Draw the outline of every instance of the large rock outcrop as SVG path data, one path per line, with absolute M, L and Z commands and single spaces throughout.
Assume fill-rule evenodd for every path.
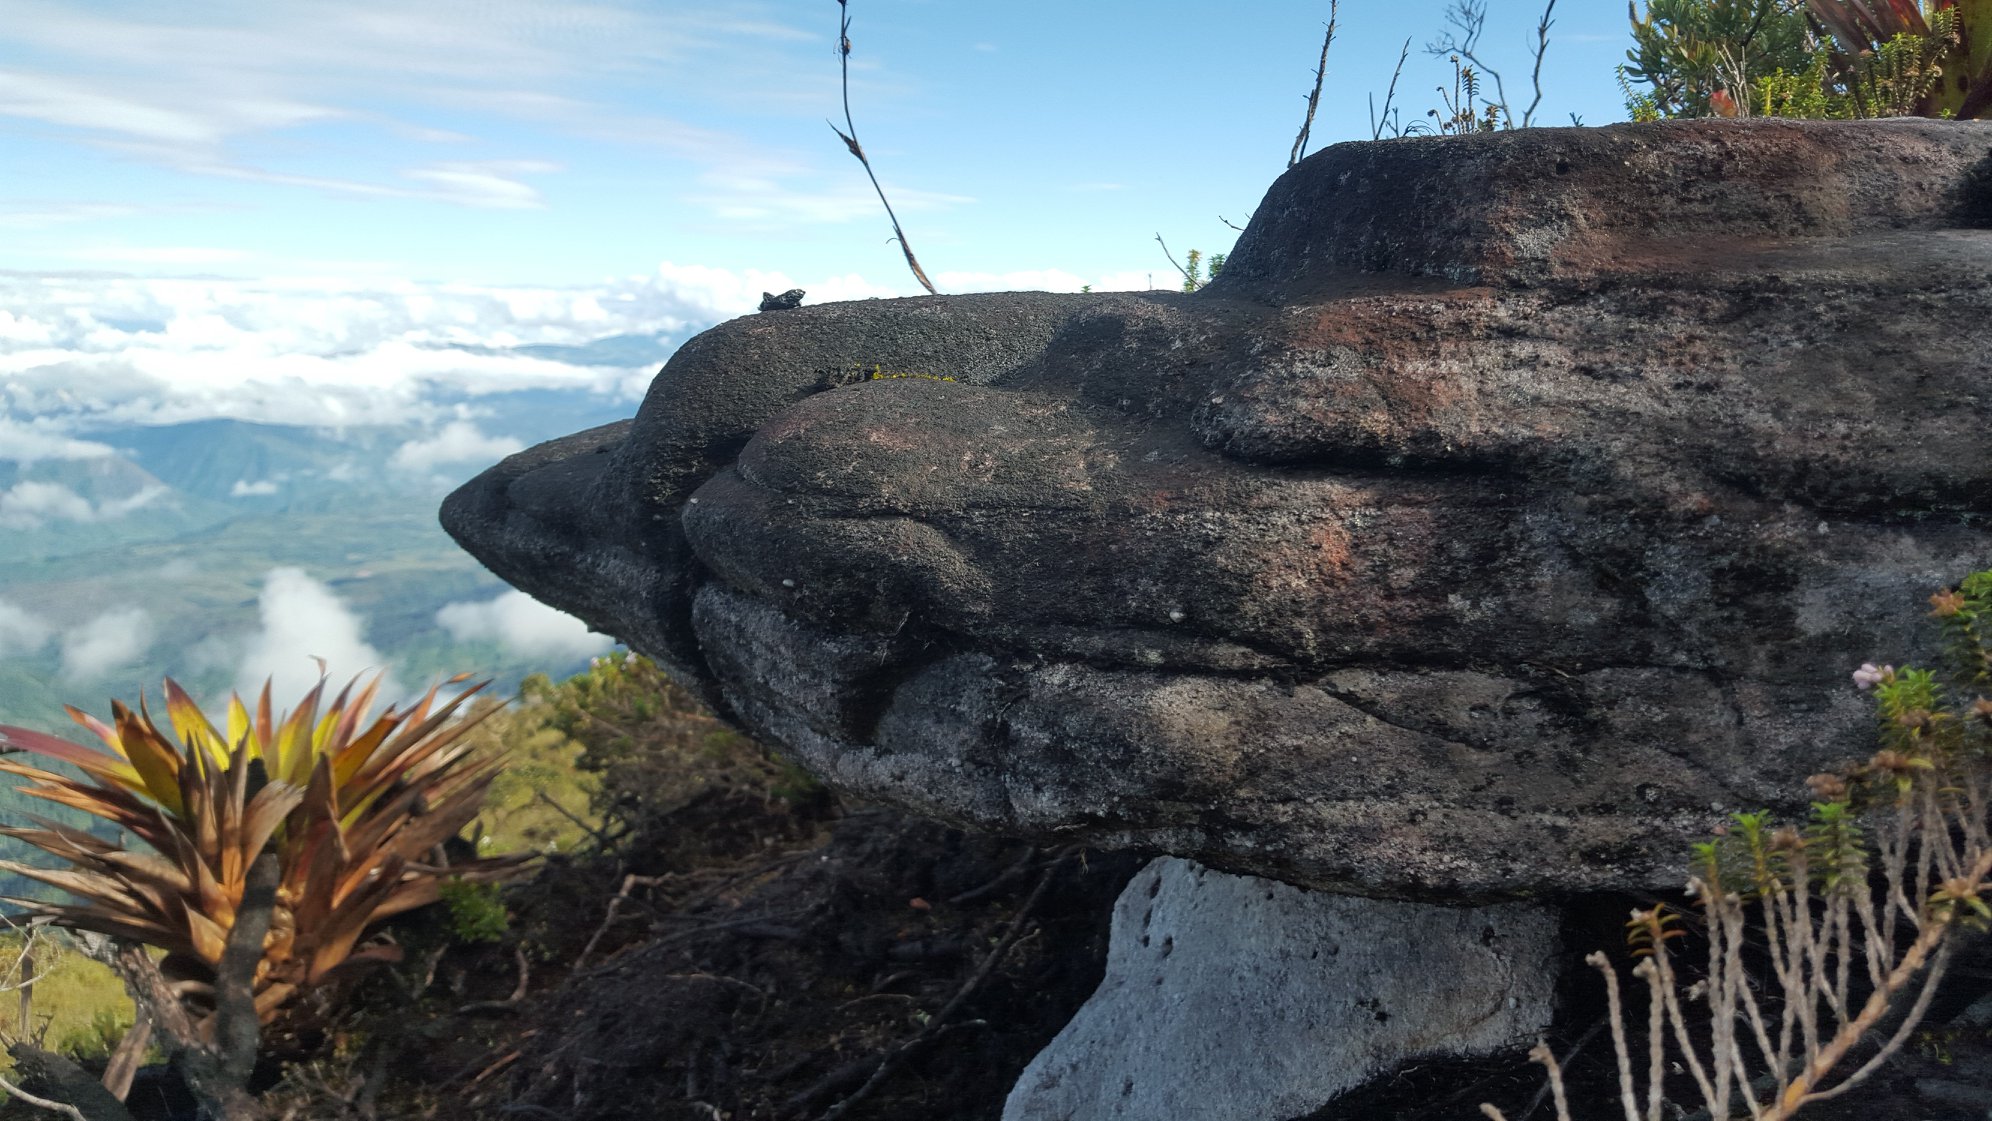
M 705 332 L 670 359 L 635 419 L 514 455 L 451 496 L 443 520 L 461 543 L 511 583 L 656 657 L 728 713 L 843 787 L 986 829 L 1155 849 L 1296 885 L 1414 901 L 1455 902 L 1679 883 L 1682 847 L 1727 810 L 1791 800 L 1805 774 L 1865 753 L 1870 727 L 1846 676 L 1859 661 L 1909 652 L 1914 614 L 1931 590 L 1992 559 L 1992 124 L 1850 123 L 1670 123 L 1342 145 L 1313 156 L 1276 182 L 1214 285 L 1194 296 L 1001 294 L 839 304 L 747 316 Z

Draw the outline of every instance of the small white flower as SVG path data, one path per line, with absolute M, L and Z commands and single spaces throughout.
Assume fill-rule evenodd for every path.
M 1892 678 L 1893 674 L 1893 666 L 1884 666 L 1878 667 L 1872 663 L 1864 663 L 1851 675 L 1855 684 L 1861 691 L 1867 691 L 1879 684 Z

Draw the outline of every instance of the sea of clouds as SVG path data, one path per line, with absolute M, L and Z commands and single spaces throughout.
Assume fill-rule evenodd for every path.
M 655 369 L 586 367 L 504 351 L 527 344 L 579 345 L 614 335 L 685 332 L 754 310 L 762 292 L 795 286 L 787 275 L 663 264 L 651 275 L 612 280 L 591 288 L 541 288 L 305 277 L 262 280 L 0 273 L 0 426 L 0 454 L 12 459 L 85 455 L 94 450 L 72 433 L 111 424 L 165 424 L 216 417 L 310 426 L 393 424 L 448 417 L 436 400 L 528 389 L 570 390 L 637 400 Z M 809 283 L 813 301 L 899 294 L 850 275 Z
M 412 473 L 467 474 L 521 448 L 519 439 L 481 429 L 474 403 L 481 396 L 528 389 L 569 392 L 636 407 L 656 370 L 653 362 L 626 368 L 575 364 L 509 349 L 532 344 L 580 345 L 618 335 L 684 335 L 755 309 L 763 293 L 805 287 L 811 303 L 905 295 L 907 288 L 875 284 L 855 275 L 811 279 L 666 262 L 653 273 L 582 288 L 514 287 L 353 279 L 245 279 L 0 273 L 0 459 L 19 466 L 111 456 L 115 449 L 91 434 L 113 426 L 170 424 L 217 418 L 322 428 L 416 427 L 387 458 L 388 467 Z M 338 677 L 387 664 L 366 639 L 366 623 L 327 585 L 296 568 L 272 568 L 256 591 L 261 628 L 249 634 L 191 636 L 196 660 L 232 668 L 239 688 L 259 687 L 264 674 L 278 673 L 279 695 L 297 695 L 319 672 L 309 656 L 324 657 Z M 99 683 L 141 668 L 160 635 L 139 594 L 80 619 L 52 618 L 36 604 L 11 599 L 0 568 L 0 659 L 57 652 L 65 684 Z M 514 591 L 491 600 L 450 603 L 437 611 L 436 625 L 461 641 L 493 641 L 515 653 L 551 661 L 587 658 L 610 644 L 578 621 Z M 27 479 L 0 486 L 0 528 L 25 533 L 59 522 L 105 522 L 142 513 L 159 496 L 155 489 L 95 503 L 59 483 Z M 936 277 L 945 290 L 1079 289 L 1085 280 L 1060 272 L 1003 274 L 949 273 Z M 276 492 L 273 480 L 242 480 L 234 497 L 251 498 Z M 1101 279 L 1100 288 L 1141 285 L 1132 274 Z

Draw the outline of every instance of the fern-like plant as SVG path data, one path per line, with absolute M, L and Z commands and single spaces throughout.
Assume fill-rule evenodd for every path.
M 267 682 L 252 714 L 238 695 L 229 702 L 224 734 L 170 678 L 163 687 L 172 735 L 158 727 L 142 697 L 137 712 L 114 700 L 109 724 L 71 707 L 68 714 L 104 743 L 107 752 L 19 727 L 0 727 L 0 749 L 61 761 L 81 772 L 80 777 L 0 757 L 0 771 L 28 780 L 24 793 L 83 811 L 119 828 L 119 841 L 32 816 L 32 826 L 0 829 L 62 860 L 67 868 L 40 868 L 9 861 L 0 867 L 61 889 L 72 902 L 7 899 L 45 921 L 164 949 L 160 970 L 198 1018 L 211 1013 L 216 975 L 253 864 L 265 851 L 276 854 L 281 872 L 276 901 L 253 980 L 257 1017 L 268 1024 L 288 1001 L 358 963 L 393 959 L 393 946 L 360 946 L 370 929 L 384 918 L 434 902 L 447 881 L 487 882 L 513 874 L 524 858 L 501 856 L 445 866 L 432 856 L 475 815 L 500 760 L 474 757 L 460 740 L 475 720 L 455 719 L 457 709 L 484 685 L 469 686 L 438 707 L 436 686 L 406 710 L 369 716 L 381 678 L 362 684 L 356 678 L 322 711 L 324 680 L 282 719 L 273 719 Z

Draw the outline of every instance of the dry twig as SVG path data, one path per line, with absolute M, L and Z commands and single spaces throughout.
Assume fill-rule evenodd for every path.
M 922 286 L 930 294 L 938 294 L 919 263 L 857 137 L 849 102 L 848 61 L 852 48 L 849 36 L 850 20 L 847 0 L 838 0 L 840 7 L 840 32 L 838 45 L 842 83 L 842 95 L 847 131 L 831 126 L 850 151 L 862 164 L 887 213 L 909 268 Z
M 518 980 L 512 992 L 505 999 L 471 1002 L 456 1009 L 456 1015 L 467 1015 L 516 1011 L 523 1002 L 529 988 L 530 968 L 528 958 L 522 945 L 514 948 L 514 955 L 518 973 Z
M 26 1091 L 4 1078 L 0 1078 L 0 1090 L 4 1090 L 8 1095 L 38 1108 L 67 1115 L 75 1121 L 105 1121 L 88 1117 L 74 1105 L 43 1098 Z
M 1186 284 L 1193 285 L 1197 283 L 1197 278 L 1186 268 L 1175 259 L 1172 253 L 1167 247 L 1166 242 L 1158 232 L 1155 238 L 1173 267 L 1184 277 Z
M 1331 16 L 1328 22 L 1313 86 L 1307 100 L 1307 108 L 1301 128 L 1290 152 L 1288 168 L 1295 166 L 1305 154 L 1305 149 L 1317 109 L 1325 74 L 1325 68 L 1336 27 L 1339 0 L 1331 0 Z
M 1376 114 L 1372 92 L 1370 96 L 1370 104 L 1372 116 L 1372 140 L 1379 140 L 1385 127 L 1392 127 L 1394 137 L 1403 135 L 1403 128 L 1391 126 L 1391 115 L 1395 88 L 1400 78 L 1404 64 L 1407 59 L 1411 39 L 1407 37 L 1400 52 L 1400 57 L 1394 69 L 1386 94 L 1386 98 L 1381 115 Z
M 618 892 L 611 900 L 603 921 L 586 944 L 571 968 L 571 972 L 578 974 L 614 921 L 623 903 L 631 898 L 630 890 L 637 885 L 654 886 L 659 882 L 659 878 L 630 874 L 625 876 Z
M 1500 72 L 1484 63 L 1475 52 L 1485 25 L 1487 6 L 1486 0 L 1456 0 L 1445 16 L 1464 37 L 1456 38 L 1452 32 L 1446 32 L 1426 46 L 1426 53 L 1436 57 L 1456 54 L 1480 73 L 1492 78 L 1496 87 L 1496 96 L 1492 104 L 1497 107 L 1509 128 L 1517 127 L 1505 93 L 1505 86 Z M 1550 18 L 1557 0 L 1548 0 L 1537 29 L 1538 42 L 1532 50 L 1534 98 L 1519 124 L 1523 128 L 1530 127 L 1533 114 L 1542 97 L 1540 81 L 1542 61 L 1548 45 L 1548 31 L 1554 20 Z

